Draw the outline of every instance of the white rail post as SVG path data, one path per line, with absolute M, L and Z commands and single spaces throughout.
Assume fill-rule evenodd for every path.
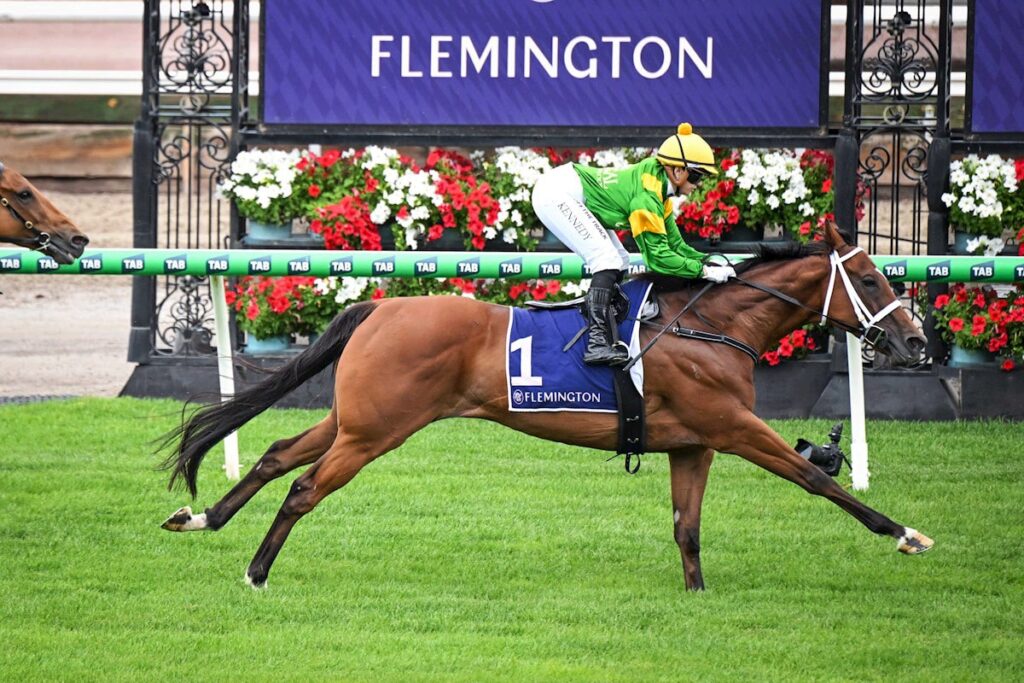
M 233 351 L 230 338 L 228 313 L 223 276 L 211 276 L 211 293 L 213 300 L 215 327 L 215 340 L 217 351 L 221 400 L 226 401 L 233 397 L 235 390 L 233 372 Z M 233 431 L 223 440 L 225 452 L 225 462 L 224 467 L 227 477 L 231 480 L 239 480 L 240 474 L 237 431 Z
M 861 339 L 847 332 L 848 369 L 850 392 L 851 435 L 851 457 L 852 485 L 854 490 L 867 490 L 869 485 L 868 450 L 866 435 L 865 401 L 864 390 L 862 351 Z

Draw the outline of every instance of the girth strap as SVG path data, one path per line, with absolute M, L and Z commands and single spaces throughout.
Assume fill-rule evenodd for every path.
M 736 349 L 748 355 L 755 363 L 759 361 L 759 356 L 756 350 L 749 345 L 739 340 L 724 334 L 717 334 L 683 327 L 676 325 L 671 330 L 672 333 L 681 338 L 691 339 L 715 343 L 720 343 Z

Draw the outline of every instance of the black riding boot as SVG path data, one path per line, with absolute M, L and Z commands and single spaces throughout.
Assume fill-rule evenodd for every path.
M 617 271 L 605 270 L 594 274 L 587 296 L 588 318 L 589 327 L 584 362 L 590 365 L 624 366 L 630 359 L 628 349 L 621 342 L 613 345 L 611 329 L 613 315 L 610 305 Z

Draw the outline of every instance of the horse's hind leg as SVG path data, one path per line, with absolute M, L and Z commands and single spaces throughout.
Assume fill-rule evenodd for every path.
M 217 530 L 223 526 L 267 483 L 298 467 L 314 462 L 324 454 L 336 437 L 337 423 L 333 413 L 309 430 L 296 436 L 274 442 L 260 459 L 238 483 L 219 501 L 212 507 L 199 514 L 193 514 L 190 507 L 180 508 L 161 527 L 173 531 Z
M 247 582 L 256 589 L 265 584 L 272 564 L 295 524 L 329 494 L 351 481 L 364 466 L 380 455 L 395 447 L 399 443 L 372 443 L 345 435 L 343 429 L 333 444 L 315 464 L 295 480 L 271 527 L 249 566 L 245 577 Z
M 673 521 L 674 537 L 679 547 L 682 560 L 686 586 L 690 590 L 704 590 L 704 585 L 700 563 L 700 522 L 702 501 L 713 456 L 713 451 L 702 446 L 669 452 L 673 509 Z
M 776 433 L 756 416 L 750 414 L 738 423 L 730 444 L 719 447 L 716 443 L 717 450 L 734 453 L 774 473 L 799 485 L 810 493 L 827 498 L 842 508 L 875 533 L 894 537 L 898 540 L 897 549 L 908 554 L 916 554 L 932 548 L 933 541 L 916 530 L 901 525 L 864 504 L 848 493 L 819 468 L 803 458 Z

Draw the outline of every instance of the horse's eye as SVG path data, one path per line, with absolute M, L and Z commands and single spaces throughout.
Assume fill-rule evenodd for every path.
M 32 197 L 32 192 L 29 190 L 24 190 L 16 194 L 18 198 L 24 201 L 29 201 Z
M 863 277 L 861 281 L 864 286 L 871 289 L 877 288 L 878 286 L 877 279 L 873 276 L 869 275 Z

